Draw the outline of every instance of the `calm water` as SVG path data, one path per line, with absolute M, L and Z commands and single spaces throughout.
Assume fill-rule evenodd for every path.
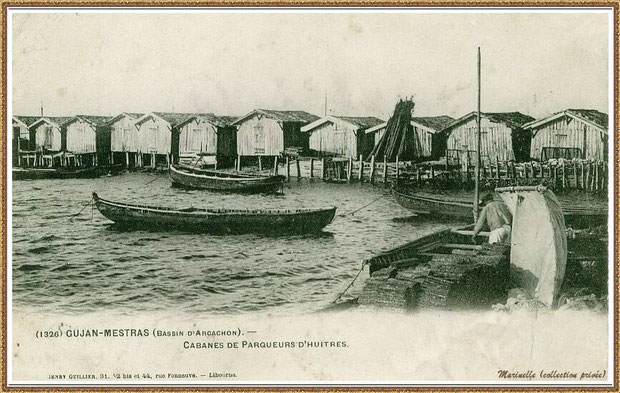
M 13 183 L 13 307 L 40 307 L 46 310 L 76 313 L 95 311 L 125 312 L 160 310 L 219 313 L 241 313 L 263 311 L 277 313 L 311 312 L 327 305 L 345 288 L 359 269 L 361 261 L 384 249 L 388 249 L 451 224 L 420 220 L 393 220 L 410 215 L 387 196 L 355 214 L 340 217 L 382 196 L 383 188 L 357 184 L 345 185 L 305 181 L 286 184 L 283 196 L 225 194 L 172 188 L 165 174 L 130 173 L 121 176 L 91 179 L 17 181 Z M 110 226 L 111 222 L 88 206 L 79 216 L 69 219 L 89 201 L 92 190 L 102 197 L 114 200 L 180 207 L 280 208 L 337 206 L 337 218 L 321 234 L 272 237 L 257 235 L 215 235 L 144 231 L 120 232 Z M 353 289 L 353 293 L 361 287 L 358 283 Z

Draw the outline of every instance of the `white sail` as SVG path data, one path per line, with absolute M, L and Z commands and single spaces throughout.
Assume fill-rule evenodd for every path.
M 567 249 L 566 232 L 563 213 L 556 197 L 553 192 L 541 186 L 537 187 L 506 187 L 496 189 L 507 205 L 513 216 L 511 243 L 511 280 L 513 285 L 521 287 L 527 291 L 531 297 L 538 300 L 548 306 L 554 306 L 564 278 L 567 256 Z

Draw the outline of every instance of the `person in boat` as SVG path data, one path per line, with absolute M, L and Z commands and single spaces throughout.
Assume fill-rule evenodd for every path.
M 475 239 L 479 232 L 484 228 L 488 228 L 490 232 L 489 240 L 489 244 L 500 243 L 504 244 L 509 243 L 511 232 L 512 216 L 508 208 L 504 202 L 500 200 L 495 200 L 493 193 L 487 193 L 481 200 L 481 205 L 484 206 L 475 225 L 474 231 L 472 236 L 472 240 L 475 244 Z

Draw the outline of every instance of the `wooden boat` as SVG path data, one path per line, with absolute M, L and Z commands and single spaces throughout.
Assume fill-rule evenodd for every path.
M 256 209 L 252 210 L 230 209 L 173 208 L 115 202 L 100 198 L 97 194 L 93 192 L 93 199 L 101 214 L 121 227 L 132 229 L 155 230 L 166 230 L 171 229 L 192 232 L 233 233 L 303 233 L 320 231 L 332 221 L 335 215 L 336 208 L 314 209 Z
M 122 169 L 122 165 L 114 165 L 110 166 L 93 167 L 79 168 L 68 168 L 64 167 L 54 168 L 12 168 L 12 176 L 13 180 L 40 179 L 60 179 L 83 178 L 95 178 L 109 173 L 116 174 Z
M 401 206 L 418 214 L 447 217 L 469 220 L 473 218 L 473 202 L 467 199 L 443 196 L 438 196 L 426 193 L 407 193 L 399 189 L 393 188 L 392 193 L 394 200 Z M 607 209 L 601 206 L 562 206 L 564 216 L 566 221 L 566 225 L 576 228 L 582 228 L 600 225 L 606 223 L 608 214 Z
M 285 179 L 285 176 L 267 176 L 251 174 L 245 174 L 223 171 L 202 169 L 198 168 L 178 167 L 171 164 L 169 172 L 169 177 L 174 185 L 189 188 L 204 189 L 222 191 L 249 192 L 274 192 L 281 188 Z
M 453 198 L 437 196 L 431 194 L 421 193 L 406 193 L 393 187 L 392 192 L 393 198 L 403 207 L 415 213 L 431 215 L 446 216 L 471 220 L 473 217 L 473 204 L 471 200 L 459 198 Z

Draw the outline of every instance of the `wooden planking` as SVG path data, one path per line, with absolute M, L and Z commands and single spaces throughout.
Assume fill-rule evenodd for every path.
M 58 151 L 62 150 L 62 137 L 61 133 L 60 128 L 49 124 L 45 122 L 43 122 L 34 129 L 35 138 L 35 148 L 38 149 L 43 148 L 47 150 Z
M 546 123 L 533 131 L 532 136 L 530 152 L 530 157 L 534 159 L 541 159 L 542 155 L 542 148 L 547 147 L 579 148 L 582 152 L 582 158 L 600 160 L 605 159 L 606 139 L 599 130 L 585 122 L 568 116 L 564 116 L 553 121 Z M 585 157 L 583 157 L 584 147 L 585 145 Z
M 179 154 L 189 154 L 202 152 L 216 154 L 218 145 L 218 136 L 215 126 L 201 118 L 197 118 L 179 127 Z
M 85 121 L 79 119 L 72 122 L 66 127 L 66 150 L 78 154 L 96 153 L 96 132 L 94 127 Z
M 111 125 L 111 150 L 115 152 L 139 152 L 139 141 L 138 130 L 135 124 L 135 120 L 126 115 L 124 115 Z
M 276 121 L 259 114 L 255 115 L 247 119 L 240 124 L 237 133 L 237 153 L 242 156 L 251 156 L 264 155 L 271 156 L 280 155 L 284 149 L 284 131 L 280 124 Z
M 344 121 L 333 123 L 329 121 L 325 123 L 309 132 L 309 145 L 311 149 L 323 154 L 344 156 L 345 157 L 356 157 L 362 152 L 358 152 L 357 138 L 356 133 L 359 133 L 358 128 L 350 123 Z
M 492 157 L 503 161 L 516 159 L 515 158 L 512 142 L 512 130 L 503 123 L 494 123 L 483 117 L 481 119 L 481 157 L 488 159 Z M 468 156 L 471 162 L 470 152 L 475 152 L 476 146 L 477 123 L 475 117 L 470 120 L 454 128 L 448 137 L 447 142 L 447 149 L 458 152 L 458 156 L 462 166 L 466 164 Z
M 138 151 L 145 153 L 166 154 L 171 154 L 171 129 L 169 123 L 162 119 L 155 117 L 151 117 L 140 124 L 138 129 L 137 138 L 137 143 Z

